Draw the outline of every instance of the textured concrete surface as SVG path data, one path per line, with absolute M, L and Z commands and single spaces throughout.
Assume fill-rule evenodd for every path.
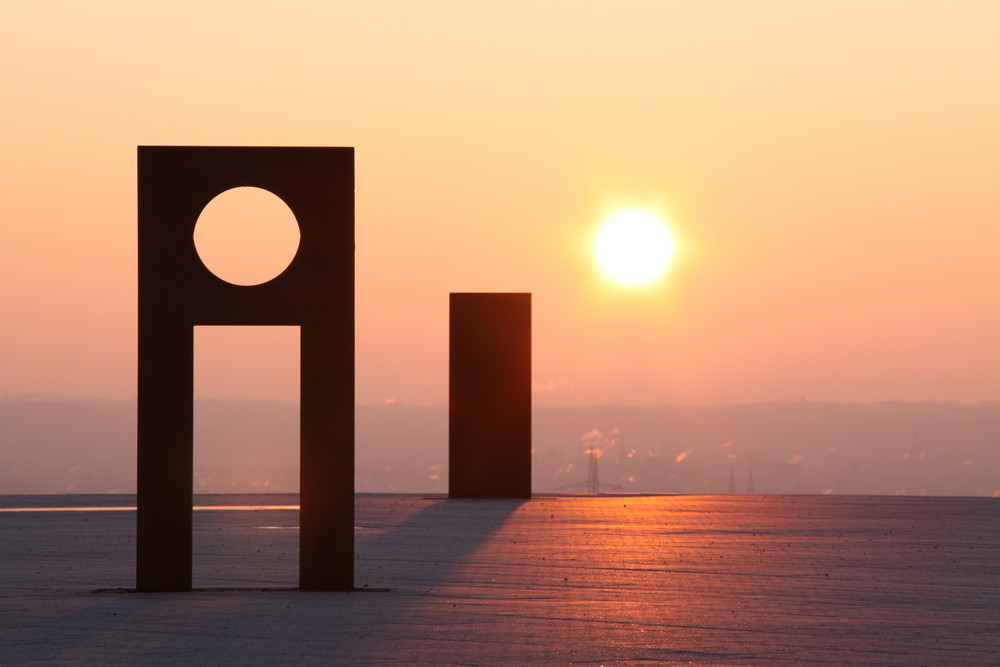
M 6 664 L 71 662 L 151 664 L 563 664 L 762 663 L 1000 664 L 1000 499 L 803 496 L 655 496 L 541 497 L 526 501 L 450 500 L 412 496 L 362 496 L 358 498 L 356 578 L 362 593 L 306 593 L 293 590 L 297 574 L 296 510 L 198 511 L 195 515 L 195 584 L 205 589 L 185 594 L 141 594 L 123 591 L 134 585 L 135 512 L 0 512 L 0 661 Z

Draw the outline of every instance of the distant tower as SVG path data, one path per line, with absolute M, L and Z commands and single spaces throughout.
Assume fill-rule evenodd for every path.
M 748 472 L 748 477 L 746 491 L 747 494 L 756 494 L 752 468 L 752 464 L 751 462 Z
M 730 460 L 730 471 L 728 488 L 727 493 L 730 494 L 737 494 L 733 462 Z
M 596 448 L 592 447 L 590 451 L 590 455 L 588 468 L 587 491 L 593 494 L 599 493 L 600 485 L 598 471 L 598 458 L 596 452 Z
M 598 468 L 598 452 L 596 446 L 592 445 L 589 448 L 588 478 L 582 481 L 557 487 L 557 490 L 571 490 L 583 488 L 587 493 L 596 494 L 601 493 L 602 487 L 609 490 L 621 490 L 622 486 L 617 484 L 603 483 L 599 481 Z

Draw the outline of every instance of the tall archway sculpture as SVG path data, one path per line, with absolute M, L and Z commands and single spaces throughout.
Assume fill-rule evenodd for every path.
M 198 325 L 291 325 L 300 327 L 300 588 L 314 590 L 352 590 L 354 583 L 354 157 L 352 148 L 177 147 L 145 146 L 138 148 L 138 247 L 139 267 L 137 591 L 180 591 L 192 589 L 193 423 L 193 328 Z M 285 271 L 265 284 L 238 286 L 216 277 L 200 260 L 192 237 L 201 210 L 219 193 L 244 185 L 270 190 L 287 204 L 299 223 L 301 238 L 298 252 Z

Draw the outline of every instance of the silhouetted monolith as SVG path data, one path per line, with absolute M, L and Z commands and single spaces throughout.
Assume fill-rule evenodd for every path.
M 451 293 L 450 298 L 450 345 L 449 496 L 455 498 L 480 498 L 484 497 L 531 498 L 531 293 Z
M 319 590 L 349 590 L 353 588 L 354 514 L 354 175 L 353 148 L 145 147 L 138 148 L 138 201 L 139 305 L 137 589 L 143 591 L 189 591 L 192 581 L 193 327 L 197 325 L 287 325 L 300 327 L 300 489 L 301 493 L 300 588 Z M 300 248 L 286 271 L 260 286 L 236 286 L 217 277 L 199 259 L 192 236 L 201 210 L 217 195 L 240 185 L 264 188 L 282 199 L 294 213 L 301 231 Z

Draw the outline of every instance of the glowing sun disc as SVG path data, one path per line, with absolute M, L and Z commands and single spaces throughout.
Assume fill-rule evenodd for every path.
M 602 225 L 594 239 L 594 250 L 599 268 L 608 278 L 627 286 L 637 286 L 654 281 L 666 272 L 674 253 L 675 241 L 663 220 L 653 213 L 642 210 L 625 210 L 614 214 Z

